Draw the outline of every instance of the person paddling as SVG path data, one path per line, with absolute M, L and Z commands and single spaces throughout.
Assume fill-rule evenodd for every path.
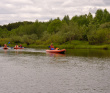
M 16 43 L 15 47 L 17 48 L 18 46 Z
M 51 43 L 50 47 L 49 45 L 50 50 L 54 50 L 55 49 L 53 45 L 53 43 Z
M 7 46 L 8 45 L 4 44 L 4 48 L 7 48 Z
M 22 47 L 22 45 L 20 44 L 21 49 Z

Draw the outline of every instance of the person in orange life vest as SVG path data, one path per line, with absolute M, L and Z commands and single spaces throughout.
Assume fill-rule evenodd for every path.
M 5 49 L 7 46 L 5 43 L 4 45 Z
M 16 47 L 18 47 L 17 43 L 15 46 Z
M 21 49 L 22 47 L 22 45 L 20 44 Z
M 50 48 L 49 46 L 50 50 L 54 50 L 54 47 L 52 43 L 51 42 Z

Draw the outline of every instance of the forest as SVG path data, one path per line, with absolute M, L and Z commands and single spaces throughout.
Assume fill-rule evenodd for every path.
M 97 45 L 107 44 L 108 46 L 110 43 L 110 13 L 106 10 L 108 9 L 101 10 L 103 9 L 98 9 L 96 12 L 94 18 L 93 15 L 90 13 L 86 14 L 77 16 L 78 15 L 73 16 L 70 20 L 69 15 L 65 15 L 63 19 L 62 20 L 58 17 L 55 19 L 50 19 L 49 21 L 45 22 L 41 22 L 37 20 L 34 22 L 23 21 L 23 22 L 10 23 L 6 25 L 1 25 L 0 28 L 0 46 L 2 46 L 6 43 L 7 45 L 9 41 L 12 45 L 16 44 L 20 44 L 37 46 L 38 45 L 43 45 L 45 46 L 51 44 L 49 43 L 53 43 L 56 45 L 66 45 L 70 46 L 74 45 L 78 43 L 80 44 Z

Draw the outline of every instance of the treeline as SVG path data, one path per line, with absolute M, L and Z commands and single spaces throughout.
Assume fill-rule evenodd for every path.
M 40 22 L 37 20 L 34 22 L 26 22 L 28 21 L 23 22 L 19 22 L 13 23 L 6 25 L 0 26 L 0 45 L 2 45 L 5 43 L 11 42 L 12 44 L 19 43 L 33 44 L 40 45 L 50 44 L 52 42 L 57 44 L 61 44 L 72 41 L 72 40 L 87 41 L 90 43 L 88 44 L 109 44 L 110 42 L 110 14 L 106 9 L 102 10 L 103 9 L 98 9 L 96 12 L 94 18 L 93 15 L 91 13 L 83 15 L 78 16 L 74 16 L 70 19 L 68 15 L 65 15 L 63 19 L 61 20 L 59 17 L 53 20 L 51 19 L 47 22 Z

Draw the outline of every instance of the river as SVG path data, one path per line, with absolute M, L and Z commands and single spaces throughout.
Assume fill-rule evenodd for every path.
M 98 50 L 76 49 L 70 50 L 68 49 L 65 54 L 52 54 L 46 53 L 45 49 L 37 49 L 27 48 L 20 50 L 16 50 L 12 49 L 4 50 L 0 47 L 0 93 L 110 93 L 110 51 L 108 50 Z

